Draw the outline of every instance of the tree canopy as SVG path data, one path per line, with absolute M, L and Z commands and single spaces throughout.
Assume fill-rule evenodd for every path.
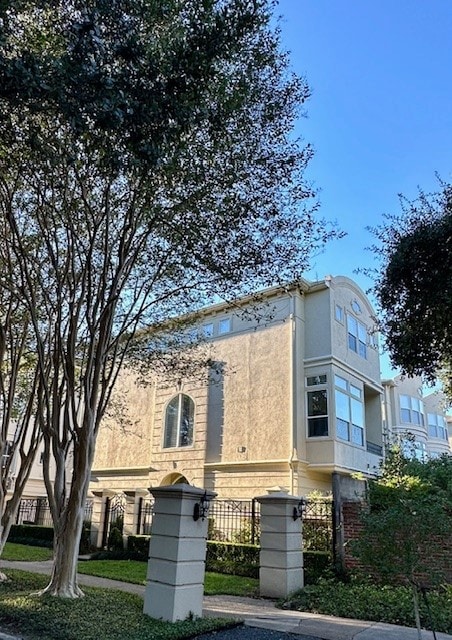
M 452 397 L 451 363 L 452 357 L 451 311 L 452 307 L 452 185 L 441 182 L 441 188 L 437 193 L 427 194 L 421 191 L 417 199 L 411 202 L 401 197 L 402 211 L 400 215 L 386 216 L 386 224 L 372 230 L 381 243 L 374 250 L 380 260 L 374 291 L 382 313 L 382 329 L 393 364 L 401 368 L 402 373 L 412 376 L 420 375 L 430 383 L 440 376 L 444 378 L 446 392 Z
M 124 359 L 138 330 L 184 314 L 219 296 L 229 299 L 259 287 L 297 278 L 307 268 L 310 254 L 335 234 L 334 228 L 318 218 L 315 194 L 303 176 L 313 148 L 293 138 L 293 126 L 310 92 L 305 81 L 291 74 L 288 55 L 280 49 L 279 33 L 273 19 L 274 3 L 269 0 L 50 0 L 37 3 L 26 0 L 11 0 L 0 3 L 0 203 L 3 219 L 1 242 L 9 244 L 18 272 L 2 270 L 2 285 L 10 297 L 24 305 L 33 330 L 42 396 L 36 417 L 44 437 L 44 472 L 55 529 L 54 569 L 48 591 L 73 598 L 81 594 L 76 581 L 77 550 L 97 433 Z M 143 345 L 146 357 L 154 355 L 152 343 Z M 57 471 L 54 481 L 49 472 L 52 457 Z

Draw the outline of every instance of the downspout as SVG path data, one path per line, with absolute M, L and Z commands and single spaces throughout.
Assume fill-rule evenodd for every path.
M 295 390 L 296 384 L 296 325 L 295 300 L 293 295 L 289 292 L 290 302 L 290 319 L 291 323 L 290 340 L 290 360 L 291 375 L 290 388 L 290 433 L 289 444 L 290 450 L 288 464 L 289 464 L 290 492 L 291 495 L 296 495 L 297 489 L 295 485 L 294 463 L 295 457 L 295 431 L 297 424 L 297 399 Z

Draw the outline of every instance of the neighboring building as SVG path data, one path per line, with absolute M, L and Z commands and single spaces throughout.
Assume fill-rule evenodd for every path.
M 378 470 L 383 449 L 382 420 L 382 391 L 377 337 L 374 331 L 374 313 L 366 296 L 352 280 L 344 277 L 328 277 L 318 282 L 303 281 L 284 287 L 275 287 L 263 292 L 262 315 L 258 319 L 252 311 L 253 299 L 244 299 L 233 305 L 221 304 L 205 309 L 200 328 L 211 343 L 212 356 L 224 373 L 207 372 L 203 382 L 182 380 L 175 384 L 140 386 L 131 372 L 124 372 L 118 382 L 117 393 L 127 407 L 127 416 L 121 421 L 105 420 L 99 432 L 90 488 L 96 496 L 112 496 L 121 492 L 145 495 L 148 488 L 183 481 L 215 491 L 220 498 L 249 498 L 264 494 L 268 488 L 279 486 L 296 495 L 305 495 L 314 490 L 331 491 L 333 472 L 347 476 L 359 472 L 370 476 Z
M 445 453 L 450 453 L 448 434 L 445 398 L 441 392 L 433 392 L 427 395 L 424 394 L 421 377 L 414 377 L 398 376 L 392 380 L 383 380 L 384 394 L 384 414 L 385 434 L 388 442 L 400 439 L 404 440 L 407 452 L 421 460 L 438 456 Z

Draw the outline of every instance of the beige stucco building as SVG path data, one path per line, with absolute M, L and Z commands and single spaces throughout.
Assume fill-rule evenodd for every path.
M 121 492 L 146 492 L 147 488 L 182 481 L 212 490 L 223 498 L 250 498 L 265 493 L 269 487 L 280 486 L 295 495 L 305 495 L 314 490 L 330 491 L 333 472 L 348 475 L 358 472 L 373 474 L 378 468 L 383 450 L 382 412 L 382 392 L 377 336 L 374 332 L 374 313 L 365 294 L 352 280 L 344 277 L 328 277 L 318 282 L 300 281 L 285 287 L 276 287 L 263 292 L 258 316 L 251 310 L 256 301 L 244 299 L 233 305 L 216 305 L 204 310 L 198 329 L 209 341 L 211 357 L 217 365 L 200 380 L 180 380 L 174 384 L 150 383 L 144 386 L 138 384 L 133 374 L 124 372 L 118 384 L 118 392 L 126 399 L 127 421 L 105 420 L 99 433 L 90 489 L 97 495 L 111 495 Z
M 384 396 L 384 404 L 383 411 L 385 435 L 389 442 L 399 439 L 404 441 L 407 454 L 414 456 L 421 460 L 439 456 L 446 453 L 450 453 L 448 434 L 445 396 L 440 390 L 426 393 L 420 377 L 408 377 L 400 375 L 391 380 L 383 380 Z

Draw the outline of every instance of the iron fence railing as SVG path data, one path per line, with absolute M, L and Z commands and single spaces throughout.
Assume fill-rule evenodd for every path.
M 236 543 L 260 544 L 260 504 L 256 499 L 242 500 L 215 499 L 210 502 L 208 513 L 208 540 Z M 332 553 L 333 545 L 333 504 L 332 499 L 307 499 L 303 506 L 303 548 L 307 551 L 321 551 Z M 27 524 L 53 526 L 48 500 L 45 498 L 21 499 L 16 519 L 16 524 Z M 103 536 L 103 547 L 107 544 L 108 538 L 113 526 L 120 528 L 123 521 L 125 502 L 123 495 L 119 494 L 106 501 Z M 137 528 L 136 533 L 140 535 L 150 535 L 154 508 L 154 498 L 150 496 L 141 498 L 138 505 Z M 85 522 L 92 523 L 93 501 L 87 501 L 85 508 Z
M 256 499 L 248 500 L 236 500 L 216 499 L 211 501 L 208 514 L 208 539 L 211 540 L 242 543 L 255 544 L 259 544 L 260 528 L 260 504 Z
M 150 535 L 151 531 L 152 520 L 154 511 L 154 498 L 152 497 L 145 498 L 141 497 L 139 501 L 138 509 L 137 528 L 137 535 Z
M 53 527 L 53 522 L 49 504 L 47 498 L 34 498 L 32 499 L 22 499 L 20 502 L 16 517 L 16 524 L 29 524 Z M 87 501 L 85 505 L 85 521 L 91 524 L 93 506 L 91 501 Z
M 302 534 L 303 540 L 303 549 L 306 551 L 323 551 L 333 554 L 334 529 L 333 516 L 334 518 L 333 505 L 333 500 L 326 498 L 307 499 L 304 504 L 302 520 L 303 524 Z

